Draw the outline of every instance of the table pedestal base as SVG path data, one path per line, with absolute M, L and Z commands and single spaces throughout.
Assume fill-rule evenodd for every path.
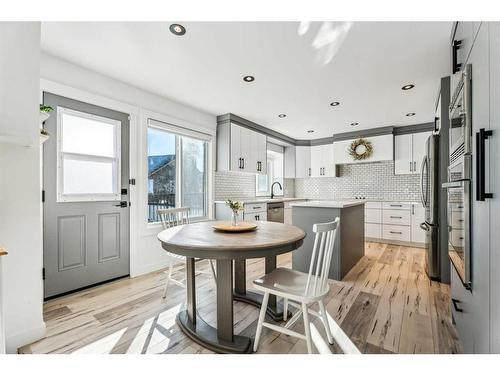
M 233 293 L 233 300 L 250 304 L 260 309 L 262 304 L 263 295 L 258 293 L 247 291 L 243 294 L 238 293 L 236 290 Z M 275 321 L 283 321 L 283 307 L 281 303 L 277 303 L 276 307 L 268 305 L 266 313 L 270 317 Z M 291 316 L 290 312 L 288 315 Z
M 244 336 L 234 335 L 233 340 L 229 342 L 218 338 L 217 329 L 211 326 L 207 323 L 197 314 L 196 319 L 196 323 L 192 323 L 188 316 L 187 310 L 183 310 L 177 316 L 177 323 L 185 334 L 191 339 L 200 345 L 208 349 L 218 353 L 239 354 L 246 354 L 252 352 L 252 345 L 253 341 L 248 337 Z

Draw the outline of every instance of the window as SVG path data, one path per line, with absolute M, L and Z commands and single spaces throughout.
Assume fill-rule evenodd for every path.
M 200 219 L 208 216 L 208 191 L 207 174 L 208 136 L 200 133 L 200 138 L 196 138 L 197 133 L 190 137 L 183 134 L 174 127 L 150 119 L 148 131 L 148 222 L 152 223 L 160 221 L 157 212 L 158 208 L 190 207 L 190 217 Z
M 271 187 L 274 182 L 279 182 L 283 187 L 283 153 L 270 150 L 267 151 L 267 175 L 257 174 L 256 177 L 256 196 L 271 196 Z M 278 196 L 283 195 L 283 191 L 275 187 L 274 195 Z
M 58 153 L 58 202 L 96 201 L 117 200 L 121 199 L 120 190 L 121 173 L 120 168 L 120 137 L 121 125 L 119 121 L 69 109 L 58 107 L 57 131 L 58 137 L 58 143 L 57 147 Z

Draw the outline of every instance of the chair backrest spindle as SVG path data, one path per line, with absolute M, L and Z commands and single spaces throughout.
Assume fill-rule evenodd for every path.
M 331 261 L 335 242 L 336 234 L 339 225 L 340 219 L 337 217 L 333 222 L 314 224 L 313 228 L 313 232 L 316 233 L 313 247 L 305 291 L 305 295 L 318 295 L 323 293 L 326 289 Z
M 165 229 L 189 223 L 189 219 L 190 207 L 178 207 L 180 208 L 158 209 L 157 212 L 163 227 Z

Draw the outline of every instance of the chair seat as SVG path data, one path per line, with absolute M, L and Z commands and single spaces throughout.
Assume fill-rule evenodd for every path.
M 287 268 L 277 268 L 270 273 L 258 279 L 253 282 L 256 289 L 273 294 L 277 294 L 290 299 L 302 302 L 310 302 L 322 299 L 328 292 L 328 286 L 320 293 L 316 295 L 310 294 L 305 295 L 305 290 L 307 282 L 308 274 L 295 270 Z M 311 285 L 314 285 L 315 277 L 312 275 Z

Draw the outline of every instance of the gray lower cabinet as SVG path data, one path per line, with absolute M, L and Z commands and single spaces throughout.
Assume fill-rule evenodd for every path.
M 474 338 L 472 326 L 470 323 L 473 318 L 472 313 L 473 313 L 472 296 L 471 292 L 464 287 L 459 276 L 453 266 L 451 264 L 451 311 L 454 323 L 459 334 L 459 337 L 465 353 L 474 353 Z

